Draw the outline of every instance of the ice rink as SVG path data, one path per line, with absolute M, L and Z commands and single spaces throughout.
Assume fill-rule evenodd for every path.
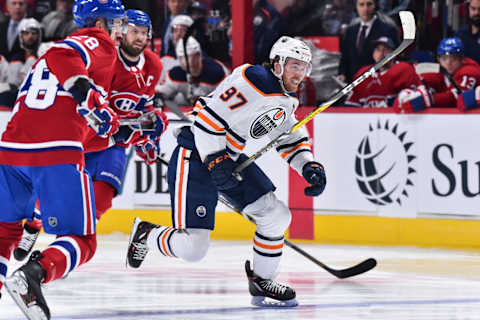
M 251 258 L 251 243 L 214 241 L 206 258 L 199 263 L 191 264 L 163 257 L 158 253 L 150 254 L 140 270 L 127 270 L 125 266 L 127 235 L 100 236 L 97 254 L 93 260 L 70 274 L 67 279 L 56 281 L 44 287 L 44 293 L 52 314 L 52 319 L 219 319 L 264 320 L 325 319 L 450 319 L 480 319 L 480 252 L 396 247 L 367 247 L 300 244 L 301 247 L 329 266 L 336 268 L 344 268 L 355 264 L 369 257 L 378 259 L 378 266 L 368 273 L 345 280 L 338 280 L 289 248 L 285 247 L 278 281 L 287 283 L 296 289 L 299 306 L 291 309 L 263 309 L 251 306 L 244 269 L 244 261 Z M 24 319 L 23 315 L 3 288 L 0 303 L 0 319 Z M 37 247 L 45 247 L 49 238 L 42 234 Z M 19 264 L 15 264 L 8 271 L 12 272 Z

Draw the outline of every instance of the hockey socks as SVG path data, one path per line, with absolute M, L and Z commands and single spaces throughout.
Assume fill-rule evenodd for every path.
M 274 278 L 281 258 L 284 241 L 284 237 L 267 237 L 260 234 L 257 231 L 254 236 L 253 242 L 254 260 L 253 258 L 254 273 L 263 278 L 269 279 Z
M 164 256 L 171 257 L 177 257 L 173 252 L 171 243 L 173 235 L 179 231 L 171 227 L 158 226 L 158 227 L 151 231 L 148 237 L 147 241 L 147 245 L 150 249 L 154 248 L 158 248 L 158 249 Z
M 46 272 L 45 278 L 42 283 L 46 283 L 65 276 L 74 269 L 88 261 L 92 258 L 96 250 L 97 243 L 96 240 L 96 234 L 92 235 L 84 236 L 63 236 L 59 237 L 42 252 L 42 258 L 38 260 L 38 261 Z
M 1 290 L 7 274 L 8 266 L 12 251 L 16 246 L 20 240 L 22 235 L 23 229 L 21 222 L 10 223 L 0 222 L 0 290 Z

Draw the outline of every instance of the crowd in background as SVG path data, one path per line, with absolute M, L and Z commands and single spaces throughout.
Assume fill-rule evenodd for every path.
M 299 94 L 302 104 L 313 105 L 326 100 L 322 89 L 328 88 L 329 92 L 351 81 L 369 66 L 373 65 L 399 45 L 402 36 L 398 11 L 409 10 L 414 12 L 417 25 L 417 39 L 414 45 L 397 60 L 409 62 L 401 68 L 388 66 L 366 84 L 365 89 L 359 88 L 340 104 L 359 107 L 393 107 L 398 96 L 407 97 L 397 100 L 397 106 L 414 97 L 421 96 L 425 107 L 454 107 L 458 97 L 463 91 L 475 89 L 480 82 L 480 32 L 480 0 L 467 1 L 425 0 L 420 1 L 402 0 L 253 0 L 254 60 L 249 62 L 260 64 L 267 61 L 270 47 L 282 35 L 298 36 L 337 37 L 339 54 L 332 54 L 320 49 L 309 43 L 314 55 L 312 76 L 306 81 Z M 215 61 L 220 75 L 226 75 L 231 67 L 231 24 L 230 1 L 218 0 L 158 0 L 154 1 L 134 0 L 122 0 L 127 9 L 139 9 L 148 13 L 152 19 L 153 33 L 151 48 L 161 56 L 164 67 L 163 73 L 157 88 L 161 92 L 170 78 L 169 71 L 180 65 L 175 47 L 189 29 L 202 55 L 200 70 L 188 83 L 200 82 L 200 74 Z M 63 38 L 76 30 L 72 15 L 73 0 L 2 0 L 0 4 L 0 105 L 13 106 L 16 91 L 33 61 L 49 47 L 49 43 Z M 421 68 L 416 68 L 417 64 L 437 63 L 439 70 Z M 395 71 L 400 75 L 409 75 L 408 80 L 394 81 L 397 77 Z M 454 42 L 454 46 L 439 47 L 442 41 Z M 27 25 L 19 22 L 28 17 L 32 18 Z M 192 101 L 194 94 L 178 101 Z M 441 58 L 439 50 L 453 58 Z M 448 95 L 448 99 L 440 98 L 439 92 Z M 327 69 L 326 65 L 336 67 Z

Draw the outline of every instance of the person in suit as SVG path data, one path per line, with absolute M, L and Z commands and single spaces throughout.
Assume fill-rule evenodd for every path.
M 6 0 L 6 6 L 8 15 L 5 21 L 0 24 L 0 54 L 4 56 L 9 62 L 12 57 L 16 56 L 24 50 L 20 47 L 19 35 L 19 24 L 22 19 L 26 16 L 27 8 L 27 0 Z
M 362 67 L 374 63 L 372 55 L 374 49 L 373 40 L 383 37 L 387 37 L 393 40 L 395 45 L 398 45 L 398 32 L 396 27 L 383 21 L 377 15 L 377 11 L 378 5 L 376 0 L 356 0 L 355 4 L 359 19 L 354 20 L 347 29 L 345 35 L 342 39 L 340 47 L 341 57 L 339 68 L 339 80 L 344 81 L 351 82 L 356 72 Z

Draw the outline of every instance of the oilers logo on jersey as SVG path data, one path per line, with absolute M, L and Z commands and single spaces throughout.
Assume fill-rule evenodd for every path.
M 250 134 L 252 138 L 258 139 L 269 133 L 269 132 L 278 127 L 285 121 L 286 116 L 286 112 L 284 108 L 280 107 L 276 107 L 269 110 L 265 112 L 256 118 L 253 122 L 250 129 Z

